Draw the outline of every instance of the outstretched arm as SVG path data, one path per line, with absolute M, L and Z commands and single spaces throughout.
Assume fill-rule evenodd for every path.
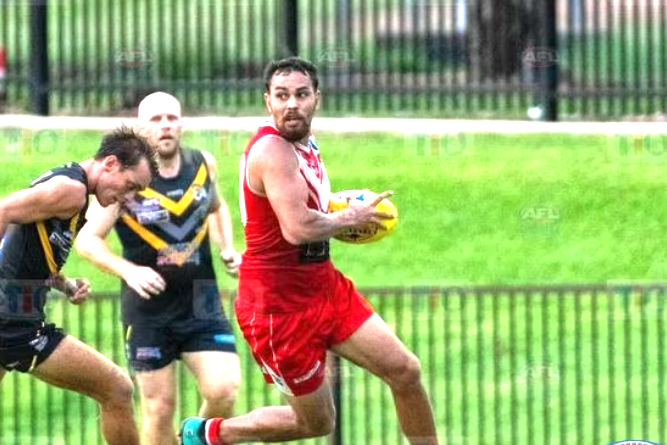
M 120 215 L 121 209 L 119 203 L 104 208 L 94 199 L 90 205 L 86 216 L 87 221 L 78 234 L 75 245 L 78 252 L 101 269 L 122 278 L 129 286 L 143 298 L 149 299 L 152 294 L 157 294 L 163 291 L 165 287 L 164 279 L 150 267 L 139 266 L 125 259 L 111 250 L 107 242 L 106 238 Z
M 376 211 L 375 206 L 384 199 L 391 196 L 391 192 L 380 193 L 373 201 L 352 204 L 341 212 L 325 213 L 307 207 L 309 189 L 299 170 L 299 164 L 290 143 L 279 137 L 265 137 L 259 141 L 250 153 L 247 163 L 247 173 L 250 186 L 259 193 L 263 193 L 268 199 L 279 221 L 283 237 L 294 245 L 323 240 L 333 237 L 343 229 L 371 222 L 381 224 L 384 219 L 392 219 L 392 215 Z
M 212 243 L 220 248 L 220 254 L 227 273 L 231 276 L 237 276 L 239 267 L 241 260 L 241 255 L 233 248 L 233 231 L 231 218 L 228 207 L 226 202 L 220 193 L 217 183 L 217 166 L 214 157 L 208 152 L 202 151 L 207 164 L 217 199 L 212 207 L 208 218 L 209 228 L 209 235 Z

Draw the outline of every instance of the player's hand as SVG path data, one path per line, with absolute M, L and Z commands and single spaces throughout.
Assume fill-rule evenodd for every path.
M 373 200 L 362 202 L 351 201 L 349 207 L 343 211 L 349 213 L 356 224 L 373 223 L 385 228 L 383 221 L 396 218 L 392 214 L 376 210 L 376 206 L 385 199 L 393 196 L 393 191 L 384 191 L 376 196 Z
M 71 295 L 68 293 L 70 302 L 77 305 L 86 302 L 91 292 L 91 288 L 89 280 L 82 278 L 77 278 L 75 279 L 69 279 L 68 289 L 72 292 Z
M 227 249 L 222 251 L 221 252 L 221 258 L 227 274 L 232 277 L 238 277 L 238 270 L 241 263 L 241 254 L 237 252 L 233 249 Z
M 87 279 L 79 278 L 75 279 L 69 278 L 62 274 L 53 274 L 46 280 L 46 284 L 51 287 L 57 289 L 67 295 L 70 302 L 77 305 L 86 301 L 90 295 L 91 291 L 90 283 Z
M 122 278 L 130 288 L 134 290 L 141 298 L 150 299 L 152 295 L 157 295 L 165 290 L 166 286 L 166 283 L 162 276 L 149 267 L 133 265 L 131 266 L 123 273 Z

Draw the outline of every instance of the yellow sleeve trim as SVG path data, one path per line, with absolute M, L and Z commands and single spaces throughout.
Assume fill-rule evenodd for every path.
M 58 269 L 50 242 L 48 232 L 43 222 L 39 220 L 36 225 L 40 241 L 44 253 L 48 268 L 51 274 L 55 274 L 58 273 Z

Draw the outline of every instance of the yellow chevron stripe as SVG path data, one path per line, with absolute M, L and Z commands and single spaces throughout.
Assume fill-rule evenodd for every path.
M 196 188 L 203 186 L 207 178 L 207 171 L 205 165 L 202 164 L 199 169 L 189 188 L 177 202 L 164 195 L 150 188 L 147 188 L 137 194 L 142 197 L 157 199 L 162 207 L 166 209 L 174 215 L 179 216 L 189 207 L 193 200 Z
M 163 249 L 169 245 L 163 240 L 148 230 L 133 219 L 127 214 L 123 214 L 121 217 L 122 219 L 127 225 L 132 230 L 152 247 L 156 250 Z
M 40 241 L 47 263 L 50 273 L 54 274 L 58 273 L 58 268 L 54 258 L 52 247 L 51 247 L 47 230 L 44 222 L 40 221 L 41 222 L 36 222 L 36 225 Z

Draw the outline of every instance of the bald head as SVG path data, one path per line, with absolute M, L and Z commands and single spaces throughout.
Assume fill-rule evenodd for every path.
M 181 118 L 181 107 L 179 101 L 173 96 L 164 92 L 155 92 L 145 97 L 140 103 L 138 107 L 138 120 L 141 122 L 149 121 L 153 116 L 157 114 L 169 113 Z
M 160 159 L 172 158 L 177 154 L 182 130 L 181 107 L 179 101 L 173 96 L 164 92 L 157 92 L 149 95 L 144 98 L 139 105 L 137 120 L 138 126 L 142 135 L 148 138 L 150 144 L 156 148 Z

